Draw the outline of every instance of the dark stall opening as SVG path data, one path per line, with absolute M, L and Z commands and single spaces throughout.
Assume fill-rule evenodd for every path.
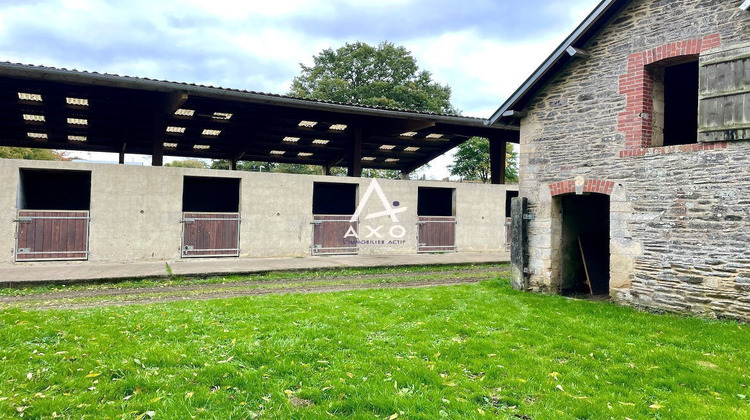
M 597 194 L 589 195 L 572 195 L 562 197 L 562 268 L 561 293 L 565 295 L 609 295 L 609 211 L 610 207 L 609 196 Z
M 87 260 L 89 252 L 88 247 L 91 193 L 91 172 L 87 171 L 23 169 L 19 169 L 19 180 L 17 206 L 15 256 L 16 261 L 77 260 Z
M 183 183 L 183 208 L 182 257 L 239 257 L 240 249 L 239 245 L 241 220 L 239 212 L 240 186 L 240 179 L 236 178 L 202 177 L 195 177 L 185 176 Z
M 417 231 L 417 253 L 443 252 L 456 252 L 456 210 L 455 189 L 447 188 L 419 187 L 417 201 L 418 226 Z
M 239 212 L 240 188 L 240 178 L 199 177 L 185 176 L 183 183 L 183 189 L 182 204 L 183 212 Z
M 354 254 L 358 253 L 358 221 L 351 221 L 351 217 L 356 212 L 358 184 L 336 183 L 322 183 L 314 182 L 313 187 L 313 203 L 312 208 L 314 224 L 312 238 L 311 255 L 318 255 Z
M 351 215 L 355 213 L 356 209 L 358 184 L 336 183 L 323 183 L 315 182 L 313 185 L 313 204 L 312 213 L 315 215 Z
M 449 188 L 418 187 L 418 204 L 417 212 L 418 216 L 455 216 L 455 189 Z
M 91 184 L 91 171 L 20 169 L 19 175 L 20 179 L 18 195 L 18 208 L 24 210 L 30 209 L 37 210 L 90 210 Z

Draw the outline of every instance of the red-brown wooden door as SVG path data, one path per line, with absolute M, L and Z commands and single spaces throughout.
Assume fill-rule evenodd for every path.
M 184 212 L 182 222 L 183 226 L 182 239 L 182 257 L 206 257 L 239 256 L 239 241 L 240 213 L 218 213 Z
M 357 237 L 351 234 L 358 232 L 358 221 L 350 222 L 351 216 L 343 215 L 313 215 L 313 244 L 311 248 L 312 255 L 327 255 L 358 254 L 358 246 Z
M 88 260 L 89 216 L 89 211 L 23 210 L 18 210 L 16 234 L 16 261 L 59 260 Z
M 418 233 L 417 240 L 419 253 L 440 252 L 456 252 L 455 237 L 456 218 L 453 216 L 440 217 L 436 216 L 419 216 L 418 221 Z

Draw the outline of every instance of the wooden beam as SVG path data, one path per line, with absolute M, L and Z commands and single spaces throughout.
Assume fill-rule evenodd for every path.
M 355 127 L 353 130 L 353 134 L 347 150 L 347 176 L 352 177 L 361 177 L 362 173 L 362 163 L 361 159 L 363 139 L 365 135 L 361 127 Z
M 506 158 L 507 144 L 504 139 L 490 138 L 489 141 L 490 152 L 491 184 L 505 184 L 505 176 Z
M 188 93 L 180 92 L 176 92 L 174 93 L 170 93 L 166 99 L 166 109 L 165 111 L 167 115 L 172 116 L 176 111 L 182 107 L 189 97 Z

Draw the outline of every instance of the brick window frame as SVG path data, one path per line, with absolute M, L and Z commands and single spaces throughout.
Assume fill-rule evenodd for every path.
M 706 150 L 710 148 L 699 144 L 657 147 L 658 151 L 654 151 L 652 146 L 654 101 L 653 94 L 655 85 L 654 74 L 650 67 L 662 63 L 678 62 L 685 59 L 697 58 L 701 53 L 721 46 L 721 38 L 719 34 L 711 34 L 703 37 L 669 43 L 646 51 L 630 54 L 628 58 L 627 73 L 619 77 L 619 93 L 626 96 L 626 109 L 618 115 L 618 131 L 623 133 L 625 138 L 625 148 L 620 153 L 621 157 L 668 153 L 680 151 L 689 151 Z

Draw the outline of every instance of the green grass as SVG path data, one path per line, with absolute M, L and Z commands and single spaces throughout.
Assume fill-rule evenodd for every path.
M 261 285 L 268 282 L 291 281 L 317 281 L 326 282 L 342 277 L 350 277 L 355 276 L 361 279 L 374 278 L 368 282 L 383 282 L 404 280 L 409 281 L 414 279 L 409 277 L 436 275 L 475 268 L 483 270 L 509 271 L 507 264 L 480 264 L 476 265 L 447 265 L 425 266 L 333 269 L 276 271 L 251 274 L 214 276 L 206 277 L 182 276 L 172 276 L 170 268 L 168 278 L 156 278 L 134 279 L 112 282 L 93 282 L 78 284 L 55 284 L 27 287 L 0 287 L 0 296 L 15 296 L 51 293 L 63 291 L 85 291 L 115 289 L 137 289 L 145 287 L 159 287 L 193 285 L 210 285 L 252 281 Z
M 750 418 L 750 326 L 735 323 L 644 313 L 606 303 L 579 301 L 512 291 L 505 278 L 464 286 L 310 294 L 257 296 L 245 298 L 63 311 L 22 311 L 14 308 L 0 313 L 0 418 L 155 418 L 214 418 L 221 419 L 270 418 L 466 418 L 601 419 L 616 418 L 735 419 Z

